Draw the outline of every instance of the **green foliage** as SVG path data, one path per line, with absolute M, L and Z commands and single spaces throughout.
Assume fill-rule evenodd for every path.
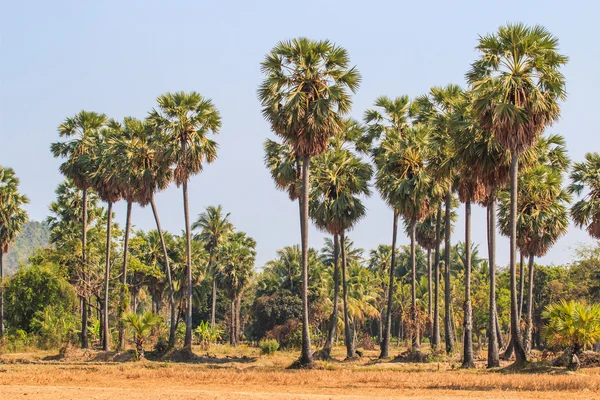
M 76 295 L 73 288 L 66 279 L 61 269 L 58 265 L 50 263 L 39 265 L 32 265 L 27 268 L 21 268 L 8 280 L 5 291 L 6 311 L 7 326 L 12 330 L 21 329 L 29 333 L 36 332 L 41 326 L 40 321 L 45 321 L 44 313 L 49 312 L 48 317 L 61 319 L 74 312 L 76 301 Z M 45 308 L 52 307 L 51 311 Z
M 600 341 L 600 304 L 589 304 L 572 300 L 567 302 L 563 299 L 561 302 L 552 304 L 548 306 L 543 314 L 544 318 L 548 319 L 548 322 L 544 329 L 544 333 L 550 344 L 565 348 L 576 354 L 588 347 Z
M 267 355 L 271 355 L 278 351 L 280 346 L 278 341 L 274 339 L 264 339 L 259 342 L 259 346 L 261 350 L 261 353 Z
M 34 331 L 38 336 L 38 346 L 44 348 L 56 348 L 76 341 L 79 330 L 79 323 L 78 318 L 73 312 L 66 312 L 60 307 L 53 305 L 49 305 L 42 311 L 37 313 L 31 324 Z
M 209 321 L 201 321 L 194 331 L 197 336 L 199 340 L 199 344 L 203 350 L 208 350 L 211 344 L 215 343 L 222 339 L 223 329 L 217 325 L 215 328 L 211 328 Z

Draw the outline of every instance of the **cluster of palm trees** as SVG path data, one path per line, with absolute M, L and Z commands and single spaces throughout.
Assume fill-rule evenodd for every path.
M 3 257 L 8 251 L 9 247 L 18 235 L 28 218 L 27 214 L 23 207 L 29 202 L 28 198 L 19 192 L 19 184 L 20 182 L 13 169 L 0 166 L 0 339 L 2 339 L 5 333 L 4 318 L 4 274 Z
M 156 192 L 164 189 L 172 182 L 183 189 L 186 243 L 186 286 L 185 317 L 186 323 L 185 347 L 191 350 L 192 338 L 191 316 L 192 310 L 191 231 L 189 214 L 187 185 L 190 177 L 202 171 L 205 164 L 213 162 L 217 155 L 217 145 L 209 136 L 218 133 L 221 123 L 220 115 L 211 101 L 194 92 L 188 93 L 178 92 L 161 95 L 157 100 L 159 106 L 152 110 L 144 121 L 129 117 L 120 122 L 98 113 L 83 111 L 64 121 L 59 127 L 59 134 L 64 140 L 52 144 L 51 149 L 54 156 L 64 159 L 59 169 L 81 193 L 81 280 L 84 286 L 87 280 L 88 260 L 88 247 L 87 238 L 89 218 L 88 207 L 90 192 L 109 205 L 106 221 L 106 245 L 103 313 L 103 348 L 108 351 L 110 343 L 108 321 L 112 215 L 112 204 L 123 199 L 127 204 L 127 215 L 123 248 L 121 299 L 119 315 L 121 321 L 126 307 L 128 251 L 131 222 L 132 203 L 142 206 L 151 205 L 154 215 L 164 254 L 165 266 L 170 288 L 171 324 L 169 343 L 172 347 L 175 342 L 175 308 L 173 284 L 167 251 L 154 199 Z M 81 341 L 84 348 L 88 346 L 87 321 L 87 295 L 82 297 L 82 324 Z M 119 348 L 125 348 L 124 327 L 122 321 L 119 325 Z
M 434 282 L 431 339 L 434 350 L 440 345 L 439 306 L 439 276 L 442 265 L 445 282 L 445 310 L 444 327 L 446 351 L 453 352 L 452 327 L 450 321 L 450 246 L 453 204 L 456 194 L 465 207 L 465 293 L 463 335 L 463 368 L 473 368 L 471 290 L 471 209 L 473 202 L 487 207 L 488 243 L 490 275 L 489 346 L 488 367 L 499 366 L 495 296 L 495 256 L 496 208 L 499 200 L 501 232 L 510 237 L 511 343 L 518 365 L 526 362 L 526 349 L 531 341 L 531 300 L 529 304 L 526 346 L 521 335 L 519 302 L 517 298 L 517 251 L 528 257 L 532 277 L 534 257 L 543 255 L 566 230 L 570 195 L 562 186 L 562 176 L 569 164 L 562 137 L 555 135 L 542 138 L 543 131 L 559 118 L 559 104 L 566 96 L 564 78 L 559 69 L 568 59 L 558 52 L 558 40 L 543 27 L 509 23 L 494 33 L 481 37 L 477 49 L 480 55 L 466 75 L 469 87 L 465 90 L 455 85 L 436 87 L 411 102 L 406 95 L 396 98 L 380 97 L 364 115 L 364 124 L 345 118 L 351 109 L 351 96 L 358 88 L 361 78 L 356 68 L 351 66 L 347 50 L 328 41 L 314 41 L 304 38 L 281 42 L 267 55 L 261 65 L 265 78 L 258 90 L 264 116 L 282 142 L 267 140 L 265 161 L 278 188 L 286 190 L 292 201 L 298 199 L 300 210 L 302 256 L 303 342 L 300 364 L 309 367 L 313 361 L 308 324 L 308 220 L 333 235 L 334 247 L 366 212 L 359 197 L 368 196 L 372 167 L 360 158 L 360 153 L 370 155 L 374 168 L 375 186 L 393 212 L 392 250 L 380 357 L 389 357 L 389 350 L 398 218 L 402 216 L 411 244 L 412 303 L 412 351 L 420 351 L 419 334 L 415 250 L 417 242 L 434 254 L 434 262 L 429 264 L 429 286 Z M 343 308 L 345 317 L 347 312 L 344 246 L 341 246 Z M 590 224 L 588 230 L 597 233 L 596 219 L 575 218 L 580 225 Z M 336 320 L 338 293 L 336 284 L 332 325 Z M 334 280 L 339 281 L 336 249 Z M 346 318 L 346 342 L 352 342 Z M 354 349 L 347 343 L 349 359 L 354 356 Z M 443 240 L 445 249 L 443 262 L 440 246 Z

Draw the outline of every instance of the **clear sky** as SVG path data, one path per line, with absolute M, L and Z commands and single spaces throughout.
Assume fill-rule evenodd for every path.
M 597 28 L 600 7 L 596 1 L 358 1 L 96 1 L 4 1 L 0 2 L 0 165 L 14 167 L 31 202 L 27 208 L 32 219 L 44 220 L 55 189 L 62 179 L 58 171 L 60 161 L 50 156 L 49 145 L 58 138 L 57 127 L 63 119 L 83 109 L 102 112 L 120 120 L 124 115 L 144 118 L 160 94 L 169 91 L 197 91 L 213 100 L 223 117 L 218 160 L 190 182 L 190 207 L 193 218 L 208 205 L 222 204 L 239 230 L 246 231 L 258 241 L 258 267 L 274 256 L 276 249 L 299 242 L 298 205 L 289 201 L 286 194 L 276 190 L 263 163 L 263 140 L 273 136 L 262 117 L 255 92 L 262 78 L 258 63 L 279 40 L 302 36 L 317 39 L 327 38 L 348 49 L 364 80 L 355 98 L 352 116 L 359 119 L 378 95 L 415 97 L 426 92 L 431 86 L 452 83 L 464 85 L 464 74 L 476 57 L 477 36 L 492 32 L 507 21 L 543 25 L 560 38 L 560 50 L 571 58 L 563 71 L 567 81 L 568 98 L 562 107 L 562 119 L 548 131 L 564 134 L 572 160 L 581 160 L 587 151 L 600 151 L 596 106 L 600 84 L 600 50 Z M 390 241 L 392 213 L 376 193 L 366 202 L 369 215 L 348 235 L 365 250 Z M 177 234 L 184 228 L 181 192 L 173 186 L 156 197 L 164 228 Z M 586 233 L 573 226 L 541 262 L 560 264 L 570 261 L 578 244 L 591 242 Z M 485 257 L 485 213 L 481 207 L 473 207 L 473 237 Z M 151 210 L 134 207 L 133 216 L 136 228 L 154 229 Z M 508 240 L 499 240 L 498 263 L 508 263 Z M 323 235 L 312 228 L 309 245 L 321 248 Z M 462 218 L 455 230 L 453 242 L 463 240 Z M 124 205 L 116 206 L 117 221 L 124 223 Z M 400 234 L 400 245 L 408 244 L 408 239 Z

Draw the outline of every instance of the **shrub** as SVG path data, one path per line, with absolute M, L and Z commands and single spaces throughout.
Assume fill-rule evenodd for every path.
M 206 321 L 201 321 L 200 323 L 194 331 L 197 336 L 199 340 L 200 347 L 204 350 L 208 350 L 211 344 L 215 343 L 222 338 L 223 330 L 218 326 L 211 328 L 210 324 Z
M 154 327 L 160 324 L 161 320 L 159 316 L 151 312 L 147 312 L 141 315 L 132 312 L 126 314 L 123 318 L 123 322 L 130 327 L 136 338 L 136 358 L 140 360 L 145 358 L 144 347 L 144 341 Z
M 271 355 L 278 351 L 280 346 L 278 341 L 274 339 L 264 339 L 259 342 L 259 346 L 262 354 Z

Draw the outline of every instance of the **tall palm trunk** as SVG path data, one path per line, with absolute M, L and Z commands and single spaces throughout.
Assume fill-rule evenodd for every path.
M 428 314 L 427 316 L 429 321 L 431 321 L 432 315 L 432 286 L 433 282 L 432 281 L 432 268 L 431 249 L 427 248 L 427 260 L 428 282 Z M 428 332 L 431 337 L 432 332 L 432 328 L 431 323 L 428 323 Z
M 530 353 L 532 346 L 533 311 L 533 298 L 534 276 L 534 255 L 530 253 L 529 258 L 529 273 L 528 296 L 527 319 L 525 339 L 525 343 L 524 345 L 526 353 Z
M 105 282 L 104 292 L 103 311 L 103 351 L 110 351 L 110 342 L 108 320 L 109 289 L 110 271 L 110 265 L 111 245 L 112 211 L 113 203 L 108 201 L 108 209 L 106 246 Z
M 462 368 L 475 368 L 473 357 L 472 328 L 472 312 L 471 289 L 471 207 L 470 200 L 465 203 L 465 260 L 465 294 L 463 332 L 463 361 Z
M 150 201 L 153 213 L 162 247 L 169 288 L 170 316 L 170 321 L 169 346 L 171 348 L 175 345 L 176 321 L 175 323 L 176 309 L 174 297 L 174 289 L 172 279 L 172 275 L 167 248 L 166 245 L 161 227 L 160 221 L 153 195 Z
M 520 251 L 519 278 L 519 301 L 518 305 L 519 321 L 521 320 L 523 307 L 524 295 L 524 285 L 525 281 L 524 279 L 525 275 L 524 266 L 524 256 L 523 252 Z
M 416 301 L 416 238 L 416 219 L 412 218 L 411 223 L 410 247 L 411 255 L 411 284 L 412 294 L 411 311 L 412 325 L 413 323 L 412 351 L 415 352 L 420 350 L 420 335 L 418 317 L 418 313 Z
M 235 315 L 235 299 L 233 296 L 230 300 L 230 343 L 232 346 L 236 346 L 236 333 L 235 320 L 236 322 Z
M 304 155 L 302 165 L 302 184 L 301 219 L 301 241 L 302 263 L 302 296 L 303 308 L 302 331 L 302 351 L 300 361 L 300 365 L 305 366 L 312 366 L 313 360 L 311 346 L 309 322 L 308 287 L 308 220 L 309 184 L 309 173 L 310 156 Z
M 235 323 L 236 329 L 236 333 L 235 331 L 236 339 L 236 344 L 242 343 L 241 342 L 241 332 L 242 334 L 241 327 L 241 293 L 238 293 L 236 300 L 236 313 L 235 317 L 236 325 Z
M 347 262 L 345 244 L 345 233 L 343 230 L 340 235 L 341 248 L 342 280 L 343 305 L 344 321 L 345 343 L 347 351 L 347 359 L 351 359 L 355 357 L 355 353 L 352 332 L 350 322 L 348 307 L 347 282 Z
M 488 357 L 487 368 L 499 367 L 499 348 L 498 337 L 499 333 L 497 329 L 498 320 L 497 316 L 496 297 L 496 275 L 495 254 L 496 232 L 496 202 L 494 197 L 487 206 L 487 227 L 489 267 L 490 285 L 489 298 L 488 345 Z
M 123 315 L 126 310 L 126 305 L 128 304 L 128 300 L 126 297 L 128 292 L 127 287 L 127 267 L 128 257 L 129 239 L 131 228 L 131 223 L 132 201 L 127 201 L 126 220 L 126 225 L 123 252 L 123 261 L 120 299 L 119 314 L 119 349 L 122 350 L 125 348 L 125 326 L 122 320 Z
M 394 208 L 393 219 L 392 247 L 391 252 L 391 260 L 389 274 L 388 294 L 386 314 L 384 325 L 383 339 L 381 343 L 381 352 L 379 357 L 380 359 L 389 358 L 389 350 L 391 339 L 392 312 L 393 298 L 394 276 L 395 270 L 396 246 L 398 222 L 398 210 Z
M 440 275 L 439 265 L 440 263 L 440 252 L 441 232 L 442 210 L 442 203 L 440 200 L 436 217 L 436 228 L 435 239 L 436 243 L 434 261 L 434 272 L 435 276 L 434 293 L 434 314 L 433 318 L 432 347 L 436 351 L 441 342 L 439 318 L 439 297 Z
M 334 247 L 334 275 L 333 273 L 334 286 L 333 307 L 331 319 L 327 337 L 323 350 L 326 359 L 330 358 L 334 337 L 336 332 L 338 317 L 339 289 L 339 237 L 336 233 L 333 237 Z
M 84 287 L 87 283 L 87 235 L 88 213 L 87 209 L 88 207 L 88 202 L 87 198 L 88 193 L 87 188 L 84 188 L 82 192 L 82 235 L 82 275 Z M 88 349 L 88 300 L 85 288 L 82 298 L 82 308 L 81 313 L 82 317 L 81 328 L 81 345 L 82 349 Z
M 3 250 L 0 247 L 0 339 L 2 339 L 4 335 L 4 279 L 3 256 Z
M 450 268 L 451 234 L 451 193 L 449 190 L 445 200 L 445 229 L 444 266 L 445 274 L 444 272 L 445 286 L 445 315 L 444 319 L 445 335 L 446 352 L 451 353 L 454 349 L 454 343 L 452 335 L 451 304 Z
M 511 199 L 510 210 L 510 280 L 511 302 L 511 337 L 516 355 L 516 365 L 519 366 L 526 362 L 526 354 L 522 342 L 518 309 L 516 278 L 517 227 L 517 220 L 518 178 L 518 155 L 513 151 L 512 156 L 510 175 L 510 195 Z
M 186 235 L 186 269 L 187 281 L 186 300 L 187 304 L 186 313 L 186 330 L 184 344 L 184 348 L 191 352 L 192 346 L 192 280 L 191 257 L 191 235 L 189 214 L 188 193 L 187 180 L 183 184 L 183 199 Z
M 211 248 L 209 256 L 209 267 L 213 269 L 212 293 L 211 304 L 211 328 L 214 329 L 216 324 L 216 308 L 217 286 L 217 275 L 213 265 L 214 261 L 213 256 L 214 249 Z

